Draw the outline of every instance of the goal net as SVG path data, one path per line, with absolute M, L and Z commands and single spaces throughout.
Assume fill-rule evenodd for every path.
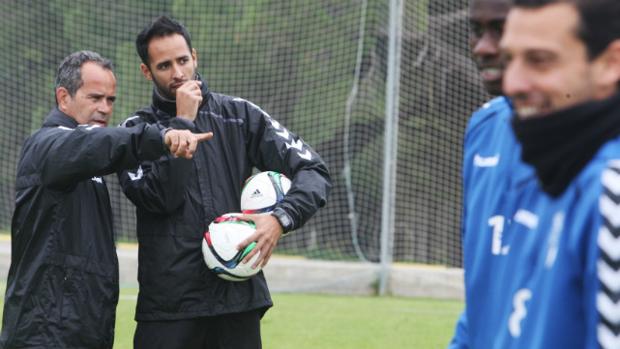
M 255 103 L 314 147 L 329 165 L 334 185 L 327 205 L 301 229 L 280 241 L 277 252 L 322 259 L 377 262 L 380 257 L 384 195 L 392 195 L 393 261 L 461 266 L 460 225 L 461 203 L 460 178 L 462 138 L 467 118 L 487 97 L 479 84 L 477 73 L 469 57 L 466 0 L 403 0 L 398 57 L 400 67 L 397 86 L 387 84 L 390 23 L 389 0 L 324 0 L 302 1 L 280 0 L 211 0 L 152 0 L 122 1 L 70 0 L 30 1 L 8 0 L 0 2 L 0 113 L 0 231 L 9 232 L 15 197 L 14 188 L 16 166 L 23 140 L 40 126 L 45 115 L 54 106 L 53 81 L 57 64 L 69 53 L 87 48 L 114 60 L 118 84 L 113 122 L 118 123 L 151 100 L 151 84 L 141 76 L 134 46 L 135 35 L 154 17 L 166 13 L 188 26 L 199 58 L 199 70 L 213 91 L 242 97 Z M 386 194 L 383 185 L 386 97 L 398 95 L 395 187 Z M 123 196 L 114 175 L 106 177 L 112 201 L 117 239 L 135 242 L 135 215 L 133 207 Z

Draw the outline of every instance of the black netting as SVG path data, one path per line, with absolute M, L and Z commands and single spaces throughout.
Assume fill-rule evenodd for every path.
M 389 0 L 246 1 L 240 0 L 153 0 L 123 1 L 65 0 L 5 0 L 0 2 L 0 113 L 0 231 L 9 232 L 14 200 L 14 177 L 21 144 L 29 134 L 40 126 L 43 118 L 54 104 L 53 81 L 56 67 L 64 56 L 76 50 L 94 50 L 114 61 L 118 83 L 114 122 L 118 123 L 150 101 L 151 85 L 140 74 L 134 39 L 141 28 L 157 15 L 168 14 L 183 22 L 189 28 L 199 59 L 199 70 L 214 91 L 243 97 L 259 105 L 281 123 L 300 135 L 324 157 L 332 172 L 334 186 L 328 205 L 302 229 L 281 241 L 278 252 L 328 259 L 377 261 L 380 255 L 384 154 L 385 111 L 389 21 Z M 462 137 L 467 117 L 485 98 L 469 56 L 467 42 L 466 0 L 408 0 L 403 5 L 399 121 L 393 255 L 395 261 L 460 265 L 460 169 Z M 135 240 L 135 217 L 132 206 L 124 197 L 114 176 L 107 179 L 114 210 L 118 240 Z

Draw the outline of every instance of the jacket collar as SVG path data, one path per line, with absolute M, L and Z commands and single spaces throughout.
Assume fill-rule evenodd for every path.
M 71 128 L 76 128 L 78 125 L 77 121 L 63 112 L 58 109 L 58 107 L 54 107 L 56 108 L 52 109 L 45 119 L 42 127 L 56 127 L 61 126 Z
M 153 106 L 156 111 L 163 111 L 166 117 L 176 117 L 176 100 L 172 100 L 166 98 L 160 94 L 156 87 L 153 87 L 152 102 Z M 206 103 L 208 94 L 209 92 L 207 84 L 201 77 L 197 72 L 196 74 L 196 80 L 202 81 L 201 89 L 203 100 L 199 108 Z M 161 115 L 161 112 L 156 114 Z

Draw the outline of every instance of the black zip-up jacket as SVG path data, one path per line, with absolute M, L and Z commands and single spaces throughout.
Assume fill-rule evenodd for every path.
M 16 205 L 12 223 L 12 252 L 5 299 L 0 348 L 112 348 L 114 336 L 115 310 L 118 299 L 118 262 L 115 249 L 111 210 L 107 188 L 101 176 L 137 165 L 139 160 L 155 159 L 166 153 L 161 134 L 161 126 L 143 125 L 133 128 L 105 128 L 93 126 L 78 126 L 75 120 L 55 108 L 46 118 L 42 127 L 25 141 L 17 171 L 16 188 Z
M 209 92 L 204 81 L 202 87 L 203 100 L 195 120 L 194 132 L 214 132 L 213 139 L 198 144 L 198 150 L 191 160 L 169 157 L 153 162 L 144 162 L 135 170 L 122 172 L 119 176 L 124 192 L 137 207 L 137 229 L 139 244 L 139 269 L 138 276 L 140 287 L 136 316 L 137 321 L 185 319 L 260 309 L 265 310 L 273 304 L 262 272 L 246 281 L 232 282 L 220 279 L 206 268 L 201 249 L 202 237 L 210 222 L 219 215 L 240 210 L 240 194 L 244 182 L 252 173 L 253 168 L 278 171 L 292 179 L 292 187 L 279 207 L 287 213 L 295 228 L 301 227 L 325 202 L 331 185 L 327 167 L 317 153 L 294 134 L 290 132 L 257 106 L 243 99 Z M 165 100 L 154 91 L 153 104 L 125 122 L 126 126 L 160 122 L 164 125 L 176 119 L 176 101 Z

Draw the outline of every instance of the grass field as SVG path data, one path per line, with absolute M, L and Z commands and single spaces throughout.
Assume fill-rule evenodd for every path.
M 358 297 L 323 295 L 293 294 L 273 294 L 274 307 L 268 311 L 262 321 L 263 348 L 268 349 L 390 349 L 394 348 L 421 349 L 445 348 L 451 337 L 455 322 L 463 307 L 462 302 L 390 297 Z M 122 288 L 117 311 L 115 349 L 132 349 L 132 338 L 135 327 L 134 314 L 137 289 Z M 5 285 L 1 284 L 3 294 Z M 0 305 L 4 304 L 0 297 Z
M 364 297 L 304 294 L 290 294 L 276 293 L 272 295 L 274 307 L 267 312 L 262 322 L 263 345 L 264 349 L 390 349 L 394 348 L 421 349 L 445 348 L 452 335 L 454 324 L 463 307 L 463 303 L 458 301 L 444 301 L 425 299 L 386 297 Z M 122 289 L 117 311 L 115 349 L 131 349 L 135 324 L 134 317 L 137 289 L 126 285 Z M 5 286 L 4 281 L 0 281 L 0 306 L 2 306 Z
M 426 349 L 445 348 L 452 334 L 454 324 L 463 306 L 462 302 L 404 298 L 352 297 L 342 296 L 295 294 L 273 294 L 274 307 L 268 311 L 262 322 L 263 344 L 264 349 L 382 349 L 393 348 Z M 133 318 L 135 303 L 135 289 L 122 289 L 117 314 L 115 349 L 131 348 L 132 336 L 135 325 Z
M 463 307 L 463 303 L 456 301 L 442 301 L 425 299 L 333 296 L 329 295 L 287 294 L 272 294 L 275 306 L 267 312 L 262 322 L 263 345 L 264 349 L 373 349 L 396 348 L 426 349 L 445 348 L 451 336 L 456 319 Z M 115 349 L 132 349 L 132 338 L 135 325 L 133 318 L 136 302 L 135 297 L 137 289 L 122 289 L 117 311 Z

